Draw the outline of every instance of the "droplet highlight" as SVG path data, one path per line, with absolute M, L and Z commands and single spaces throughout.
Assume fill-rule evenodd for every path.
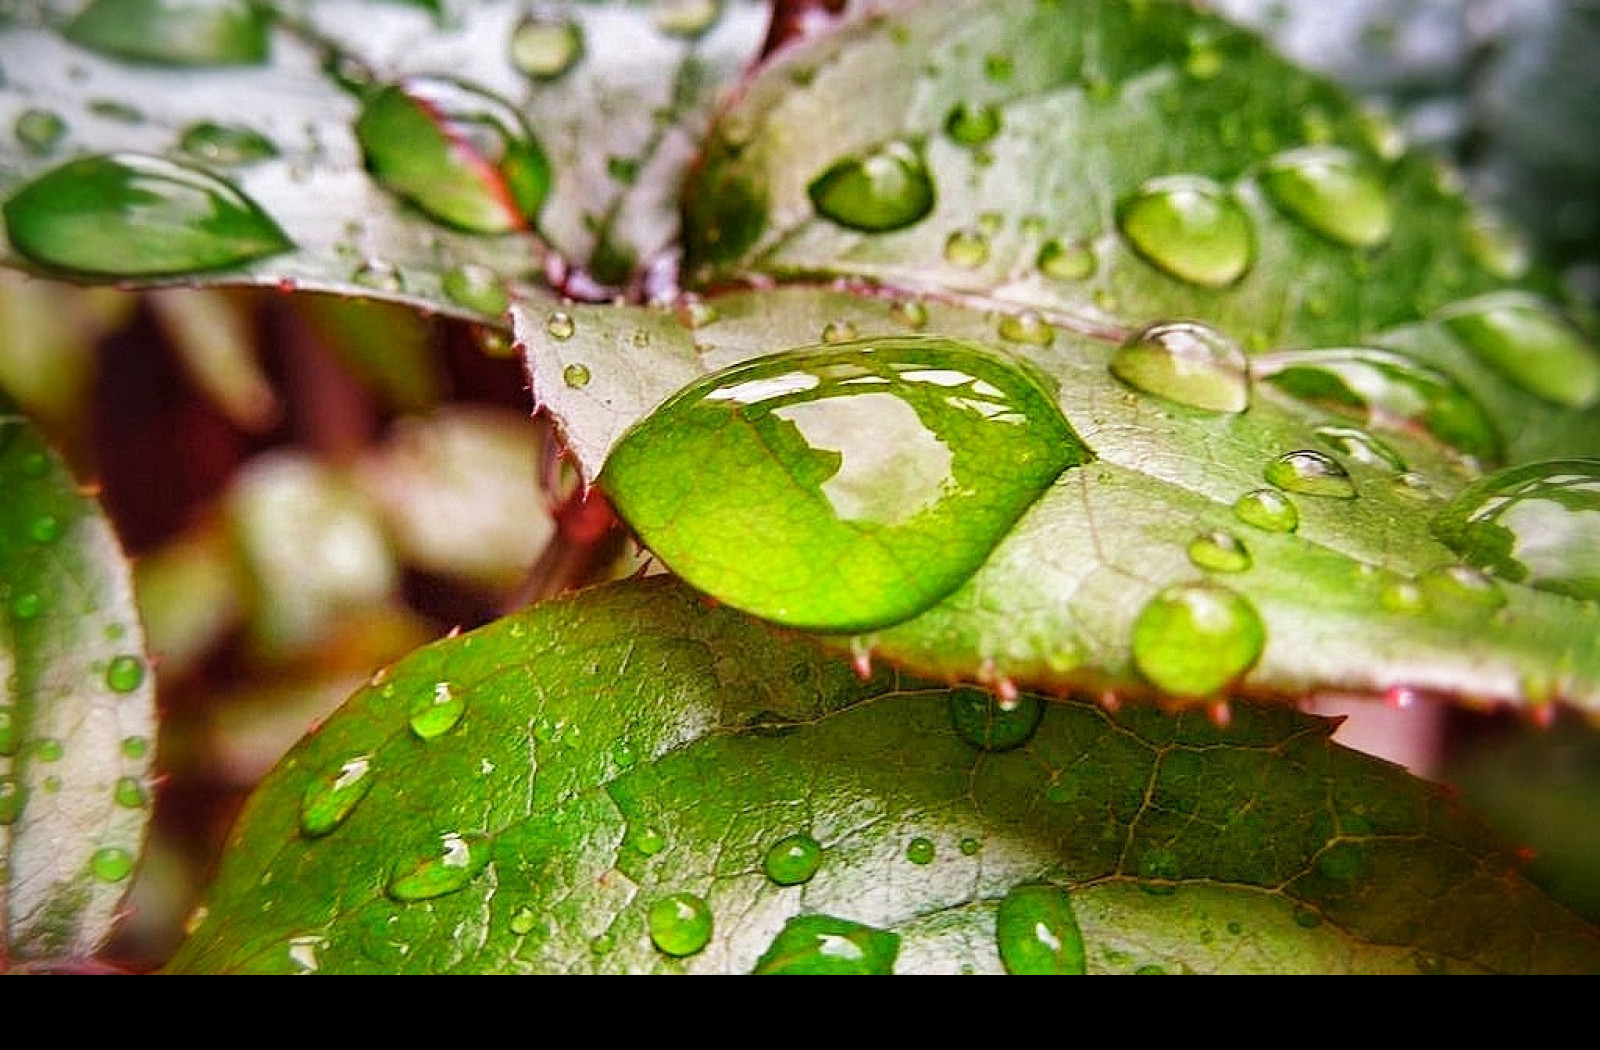
M 1192 698 L 1216 696 L 1254 666 L 1265 645 L 1266 629 L 1253 605 L 1240 594 L 1215 584 L 1202 582 L 1172 585 L 1156 595 L 1141 611 L 1133 627 L 1132 653 L 1135 666 L 1146 679 L 1167 694 Z
M 1249 368 L 1243 349 L 1236 342 L 1208 326 L 1194 322 L 1162 322 L 1145 327 L 1123 342 L 1114 353 L 1109 368 L 1114 376 L 1138 390 L 1189 407 L 1209 412 L 1242 413 L 1250 403 Z
M 912 226 L 930 213 L 936 200 L 932 178 L 920 154 L 906 143 L 893 142 L 864 157 L 843 159 L 833 164 L 809 184 L 808 194 L 818 214 L 843 227 L 864 232 L 888 232 Z
M 1375 169 L 1354 152 L 1334 146 L 1310 146 L 1283 152 L 1263 164 L 1260 181 L 1268 197 L 1281 212 L 1328 239 L 1345 246 L 1368 249 L 1384 244 L 1392 234 L 1394 215 L 1387 188 Z
M 1227 190 L 1210 180 L 1195 176 L 1173 176 L 1150 181 L 1117 207 L 1117 225 L 1128 242 L 1145 260 L 1175 278 L 1204 287 L 1222 288 L 1242 278 L 1253 263 L 1255 250 L 1253 227 L 1249 216 Z

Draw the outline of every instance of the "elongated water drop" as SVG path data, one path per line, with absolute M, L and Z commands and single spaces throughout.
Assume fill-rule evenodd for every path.
M 119 58 L 166 65 L 254 65 L 266 61 L 270 48 L 270 16 L 263 5 L 243 0 L 93 0 L 64 27 L 63 35 L 78 45 Z
M 1175 176 L 1150 181 L 1117 207 L 1117 224 L 1133 248 L 1150 263 L 1178 279 L 1206 287 L 1224 287 L 1243 277 L 1255 259 L 1254 233 L 1249 215 L 1225 189 L 1210 180 L 1194 176 Z
M 1297 450 L 1280 455 L 1270 462 L 1264 472 L 1265 480 L 1286 491 L 1309 495 L 1346 499 L 1355 498 L 1358 492 L 1346 469 L 1332 458 L 1313 450 Z
M 510 41 L 510 56 L 513 65 L 524 74 L 536 80 L 551 80 L 559 78 L 571 69 L 582 56 L 585 44 L 582 24 L 572 19 L 534 14 L 523 17 L 513 29 Z
M 1600 354 L 1592 341 L 1583 335 L 1544 301 L 1521 292 L 1494 293 L 1448 307 L 1437 316 L 1444 327 L 1486 363 L 1529 392 L 1551 403 L 1574 409 L 1588 408 L 1600 400 Z
M 66 123 L 55 111 L 33 108 L 23 111 L 16 119 L 13 130 L 20 144 L 30 152 L 44 154 L 53 149 L 61 140 L 67 129 Z
M 1403 458 L 1385 442 L 1358 428 L 1343 426 L 1324 425 L 1314 429 L 1313 434 L 1346 459 L 1400 474 L 1408 469 Z
M 822 848 L 815 838 L 805 833 L 797 833 L 783 837 L 768 848 L 763 861 L 763 869 L 768 878 L 778 885 L 789 886 L 805 883 L 815 876 L 821 865 L 823 854 Z
M 1282 533 L 1293 532 L 1298 526 L 1299 518 L 1297 508 L 1287 496 L 1275 489 L 1257 489 L 1247 493 L 1238 498 L 1233 505 L 1234 513 L 1241 521 L 1265 531 Z
M 19 253 L 40 264 L 78 273 L 124 276 L 150 276 L 190 273 L 236 266 L 290 249 L 293 245 L 273 221 L 239 189 L 209 173 L 152 156 L 122 153 L 82 157 L 50 170 L 24 186 L 5 202 L 3 212 L 11 244 Z
M 1582 599 L 1600 599 L 1600 459 L 1566 459 L 1521 465 L 1486 476 L 1466 487 L 1437 515 L 1432 524 L 1435 535 L 1468 563 L 1503 579 Z
M 657 949 L 669 955 L 682 957 L 699 952 L 710 942 L 714 925 L 712 912 L 704 899 L 692 893 L 680 892 L 656 900 L 649 907 L 647 917 L 650 939 Z
M 448 681 L 435 682 L 432 691 L 417 697 L 411 704 L 408 720 L 412 731 L 422 740 L 430 740 L 440 736 L 456 726 L 465 712 L 466 704 L 465 699 L 457 694 Z
M 435 849 L 415 857 L 405 859 L 395 864 L 385 888 L 389 896 L 399 901 L 415 901 L 435 898 L 461 890 L 482 872 L 490 860 L 490 850 L 486 839 L 480 835 L 451 832 L 440 835 Z
M 1387 241 L 1393 229 L 1393 213 L 1387 189 L 1374 169 L 1352 151 L 1330 146 L 1310 146 L 1282 153 L 1265 163 L 1260 178 L 1268 196 L 1281 211 L 1325 237 L 1343 245 L 1360 248 L 1373 248 Z
M 1236 413 L 1248 408 L 1250 397 L 1247 360 L 1242 347 L 1221 333 L 1197 322 L 1161 322 L 1137 332 L 1118 347 L 1109 365 L 1112 374 L 1135 388 L 1190 407 L 1210 411 Z
M 476 233 L 495 234 L 526 229 L 538 214 L 550 187 L 551 171 L 543 151 L 516 110 L 502 100 L 462 81 L 437 77 L 414 77 L 382 88 L 367 100 L 354 127 L 368 168 L 379 183 L 442 222 Z
M 1021 694 L 1014 705 L 1007 709 L 994 694 L 987 690 L 968 686 L 959 686 L 950 691 L 948 703 L 951 722 L 959 736 L 974 746 L 987 751 L 1006 751 L 1020 746 L 1029 740 L 1043 717 L 1045 706 L 1043 699 L 1033 694 Z
M 996 914 L 996 940 L 1001 960 L 1007 972 L 1014 975 L 1071 975 L 1087 973 L 1086 953 L 1082 935 L 1069 894 L 1057 886 L 1046 884 L 1030 884 L 1013 887 L 1001 901 Z
M 348 759 L 335 769 L 311 781 L 302 795 L 300 825 L 302 833 L 311 837 L 326 835 L 343 823 L 357 804 L 366 796 L 373 784 L 371 756 L 360 755 Z
M 1233 591 L 1208 582 L 1172 585 L 1155 596 L 1140 612 L 1133 629 L 1132 652 L 1134 663 L 1144 677 L 1167 694 L 1193 698 L 1216 696 L 1254 665 L 1265 645 L 1265 628 L 1256 610 L 1247 599 Z
M 622 516 L 660 560 L 689 582 L 732 606 L 778 622 L 822 630 L 861 631 L 896 623 L 923 610 L 968 579 L 1026 508 L 1065 470 L 1093 458 L 1039 383 L 1019 366 L 975 344 L 934 336 L 904 335 L 807 348 L 749 361 L 694 382 L 629 431 L 613 451 L 599 480 Z
M 227 166 L 244 165 L 276 157 L 280 152 L 271 139 L 256 130 L 242 126 L 206 121 L 189 125 L 182 131 L 178 145 L 182 151 L 205 163 Z
M 888 975 L 893 973 L 902 938 L 896 933 L 849 920 L 821 914 L 810 914 L 791 917 L 759 958 L 753 971 L 756 975 Z
M 868 232 L 884 232 L 902 229 L 919 221 L 931 211 L 935 202 L 935 191 L 931 176 L 920 154 L 913 147 L 901 142 L 893 142 L 866 156 L 842 159 L 832 165 L 810 183 L 807 194 L 820 215 L 846 228 Z

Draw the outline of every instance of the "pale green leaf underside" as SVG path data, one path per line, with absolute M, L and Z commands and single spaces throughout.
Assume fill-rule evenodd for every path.
M 1225 732 L 1200 716 L 1173 719 L 1149 709 L 1115 718 L 1091 704 L 1048 703 L 1035 733 L 1012 750 L 984 751 L 960 735 L 947 691 L 856 679 L 846 663 L 725 609 L 710 609 L 679 583 L 662 578 L 618 584 L 542 606 L 421 651 L 379 676 L 289 756 L 253 797 L 198 928 L 168 968 L 174 972 L 749 972 L 780 927 L 795 915 L 830 915 L 898 934 L 897 972 L 1000 972 L 993 915 L 1007 889 L 1047 881 L 1069 890 L 1093 972 L 1410 972 L 1445 969 L 1552 972 L 1593 969 L 1600 949 L 1590 933 L 1522 881 L 1503 852 L 1442 793 L 1386 764 L 1331 744 L 1329 723 L 1283 710 L 1246 708 Z M 394 900 L 395 872 L 452 832 L 485 852 L 450 889 L 416 900 Z M 677 958 L 652 947 L 646 914 L 657 899 L 690 892 L 710 905 L 714 930 L 704 949 Z M 314 838 L 302 833 L 302 803 L 328 773 L 365 760 L 372 784 L 345 816 Z M 790 834 L 809 834 L 822 849 L 820 869 L 806 882 L 783 886 L 764 875 L 766 850 Z M 443 731 L 410 718 L 439 695 L 444 682 L 461 712 Z M 1490 930 L 1466 919 L 1488 907 L 1501 918 Z
M 0 919 L 0 954 L 10 957 L 14 969 L 88 961 L 110 934 L 131 882 L 149 821 L 155 734 L 154 690 L 127 563 L 104 515 L 36 431 L 0 404 L 0 598 L 0 897 L 6 908 Z

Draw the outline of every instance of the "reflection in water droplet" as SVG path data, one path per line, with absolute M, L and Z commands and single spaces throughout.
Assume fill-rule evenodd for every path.
M 1387 241 L 1393 229 L 1393 214 L 1388 192 L 1378 174 L 1356 154 L 1338 147 L 1314 146 L 1287 151 L 1267 161 L 1260 176 L 1267 195 L 1280 210 L 1325 237 L 1350 247 L 1373 248 Z
M 1043 716 L 1045 708 L 1043 699 L 1033 694 L 1019 694 L 1013 704 L 1008 707 L 989 691 L 969 686 L 957 686 L 950 691 L 948 703 L 951 722 L 959 736 L 974 746 L 987 751 L 1006 751 L 1021 746 L 1031 738 Z
M 464 698 L 456 696 L 449 682 L 441 681 L 434 684 L 432 692 L 417 697 L 411 705 L 408 720 L 411 729 L 422 740 L 433 740 L 457 726 L 465 711 L 466 703 Z
M 48 110 L 31 108 L 22 112 L 16 119 L 13 129 L 18 142 L 29 152 L 40 154 L 50 152 L 60 141 L 68 128 L 65 122 L 58 114 Z
M 574 319 L 568 313 L 561 311 L 555 311 L 547 315 L 545 323 L 546 334 L 553 339 L 560 341 L 564 341 L 572 337 L 576 330 Z
M 373 785 L 371 759 L 370 755 L 359 755 L 343 762 L 338 768 L 311 781 L 302 795 L 300 823 L 302 833 L 311 837 L 326 835 L 340 825 Z
M 1313 434 L 1347 459 L 1398 474 L 1407 470 L 1407 465 L 1401 456 L 1388 445 L 1372 435 L 1353 427 L 1324 425 L 1315 428 Z
M 902 938 L 896 933 L 823 914 L 807 914 L 791 918 L 760 957 L 753 971 L 756 975 L 892 975 Z
M 1189 407 L 1210 411 L 1237 413 L 1247 409 L 1250 398 L 1247 360 L 1241 347 L 1218 331 L 1196 322 L 1163 322 L 1148 326 L 1119 345 L 1109 365 L 1112 374 L 1137 389 Z
M 1431 527 L 1438 538 L 1471 565 L 1510 581 L 1581 599 L 1600 599 L 1600 459 L 1571 459 L 1532 463 L 1506 469 L 1475 481 L 1456 496 L 1434 519 Z
M 936 198 L 932 179 L 920 154 L 906 143 L 893 142 L 864 157 L 843 159 L 835 163 L 814 179 L 808 187 L 809 198 L 820 215 L 846 228 L 868 232 L 886 232 L 901 229 L 920 221 L 932 210 Z
M 1065 890 L 1050 884 L 1030 884 L 1013 887 L 1000 902 L 996 918 L 996 943 L 1006 972 L 1013 975 L 1061 975 L 1086 974 L 1087 968 L 1085 947 L 1070 897 Z
M 1238 538 L 1223 530 L 1213 530 L 1197 536 L 1191 540 L 1187 548 L 1188 557 L 1195 565 L 1208 570 L 1220 572 L 1240 572 L 1251 568 L 1252 560 L 1248 550 Z
M 505 312 L 509 302 L 509 296 L 498 275 L 488 267 L 474 263 L 465 263 L 450 268 L 441 276 L 441 287 L 447 297 L 456 304 L 479 313 L 497 316 Z
M 144 661 L 136 656 L 120 655 L 109 661 L 105 674 L 105 682 L 112 691 L 125 694 L 137 690 L 145 680 L 146 667 Z
M 1064 241 L 1060 239 L 1050 239 L 1039 248 L 1035 264 L 1040 273 L 1053 279 L 1075 281 L 1084 280 L 1092 276 L 1097 270 L 1098 262 L 1092 247 L 1080 241 Z
M 1019 366 L 978 345 L 941 337 L 902 335 L 798 350 L 748 361 L 690 384 L 628 433 L 613 451 L 601 477 L 619 512 L 655 555 L 695 586 L 741 610 L 792 625 L 834 630 L 871 630 L 916 614 L 966 580 L 1020 515 L 1064 470 L 1093 458 L 1036 379 Z M 708 476 L 742 478 L 740 499 L 695 480 Z M 923 551 L 908 574 L 905 550 Z
M 1265 628 L 1253 605 L 1240 594 L 1212 583 L 1175 584 L 1158 593 L 1141 611 L 1133 628 L 1132 653 L 1136 667 L 1150 682 L 1168 694 L 1184 697 L 1216 696 L 1254 665 L 1265 645 Z
M 989 239 L 981 230 L 964 228 L 953 231 L 947 238 L 943 251 L 944 258 L 951 263 L 964 268 L 975 269 L 985 264 L 989 257 Z
M 1176 278 L 1213 289 L 1231 284 L 1244 275 L 1254 260 L 1254 234 L 1249 216 L 1225 189 L 1208 179 L 1190 176 L 1176 176 L 1149 181 L 1117 208 L 1117 224 L 1133 248 L 1149 262 Z
M 93 0 L 64 27 L 63 35 L 74 43 L 101 53 L 133 61 L 182 66 L 221 65 L 253 65 L 265 62 L 269 54 L 271 17 L 265 8 L 248 0 Z
M 183 130 L 178 145 L 182 151 L 209 164 L 235 166 L 257 162 L 279 156 L 279 150 L 271 140 L 261 133 L 250 128 L 206 121 L 192 124 Z
M 778 840 L 766 852 L 763 862 L 763 869 L 767 877 L 776 884 L 786 886 L 802 884 L 812 879 L 821 866 L 823 851 L 817 840 L 808 834 L 796 833 Z
M 544 153 L 516 109 L 493 95 L 458 80 L 436 77 L 414 77 L 379 89 L 368 97 L 354 127 L 367 167 L 377 182 L 440 221 L 474 233 L 497 234 L 526 229 L 538 213 L 550 188 L 551 172 Z
M 440 835 L 436 851 L 397 862 L 384 889 L 391 898 L 402 901 L 416 901 L 430 899 L 458 891 L 470 883 L 488 865 L 490 849 L 484 836 L 451 832 Z
M 1437 316 L 1444 327 L 1483 361 L 1532 394 L 1557 405 L 1575 409 L 1588 408 L 1600 400 L 1600 354 L 1593 343 L 1543 301 L 1521 292 L 1490 294 L 1446 308 Z
M 90 866 L 93 874 L 99 881 L 114 883 L 123 881 L 132 874 L 134 866 L 134 857 L 126 850 L 113 847 L 98 849 L 91 857 Z
M 910 862 L 919 865 L 927 865 L 935 859 L 935 846 L 931 840 L 922 836 L 912 837 L 907 846 L 906 857 Z
M 1054 341 L 1055 329 L 1035 311 L 1025 310 L 1018 314 L 1008 314 L 1002 317 L 997 327 L 998 333 L 1002 338 L 1010 342 L 1039 346 L 1048 346 Z
M 1347 471 L 1338 462 L 1323 454 L 1312 450 L 1296 450 L 1279 456 L 1269 463 L 1264 472 L 1265 480 L 1286 491 L 1308 495 L 1347 499 L 1357 497 L 1357 490 Z
M 993 105 L 973 106 L 966 103 L 959 103 L 948 112 L 945 122 L 945 130 L 952 140 L 963 146 L 978 146 L 990 141 L 999 133 L 1001 126 L 1001 116 L 999 110 Z
M 1300 399 L 1373 425 L 1397 429 L 1419 429 L 1442 443 L 1482 462 L 1493 463 L 1501 457 L 1500 439 L 1483 406 L 1452 377 L 1400 353 L 1367 347 L 1288 351 L 1260 355 L 1251 362 L 1255 376 Z
M 584 51 L 584 34 L 582 25 L 573 19 L 532 14 L 522 18 L 513 29 L 510 40 L 510 57 L 513 65 L 524 74 L 537 80 L 551 80 L 561 77 L 577 63 Z
M 237 188 L 206 172 L 152 156 L 123 153 L 82 157 L 52 169 L 21 188 L 4 203 L 4 217 L 13 248 L 35 262 L 78 273 L 141 276 L 181 274 L 236 266 L 292 248 L 291 242 L 263 211 Z
M 650 938 L 656 948 L 666 954 L 679 957 L 691 955 L 700 951 L 708 944 L 713 932 L 713 917 L 709 905 L 699 896 L 681 891 L 656 900 L 648 908 L 647 921 Z

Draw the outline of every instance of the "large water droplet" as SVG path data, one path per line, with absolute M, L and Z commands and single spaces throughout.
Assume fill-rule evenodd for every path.
M 1029 884 L 1015 887 L 1008 892 L 999 905 L 996 918 L 996 942 L 1002 962 L 1007 972 L 1014 975 L 1062 975 L 1085 974 L 1087 965 L 1084 942 L 1069 895 L 1065 890 L 1050 884 Z
M 137 690 L 144 682 L 146 670 L 144 661 L 138 657 L 129 655 L 119 655 L 109 661 L 105 674 L 105 680 L 108 687 L 115 692 L 126 694 Z
M 1013 705 L 1006 706 L 989 691 L 969 686 L 959 686 L 950 691 L 948 703 L 952 725 L 961 737 L 976 747 L 991 751 L 1006 751 L 1021 746 L 1032 736 L 1043 716 L 1046 703 L 1034 694 L 1020 694 Z
M 440 835 L 437 850 L 396 863 L 385 888 L 389 896 L 399 901 L 416 901 L 430 899 L 458 891 L 471 882 L 488 864 L 490 852 L 487 840 L 480 835 L 451 832 Z
M 713 932 L 713 917 L 710 907 L 704 899 L 692 893 L 680 892 L 656 900 L 648 908 L 647 921 L 650 938 L 657 949 L 669 955 L 682 957 L 701 951 L 709 942 Z
M 1135 665 L 1145 678 L 1168 694 L 1185 697 L 1205 697 L 1217 695 L 1254 665 L 1265 645 L 1265 627 L 1250 601 L 1233 591 L 1208 582 L 1171 585 L 1153 598 L 1140 613 L 1133 628 L 1132 653 Z
M 124 276 L 179 274 L 236 266 L 284 251 L 294 246 L 274 222 L 241 191 L 211 174 L 156 157 L 123 153 L 79 158 L 43 174 L 17 191 L 4 205 L 4 218 L 13 248 L 37 263 L 79 273 Z
M 936 855 L 936 849 L 934 844 L 929 838 L 922 836 L 915 836 L 907 843 L 906 857 L 911 863 L 923 866 L 932 863 Z
M 1353 152 L 1333 146 L 1313 146 L 1287 151 L 1266 162 L 1261 173 L 1261 182 L 1269 198 L 1281 211 L 1327 238 L 1344 245 L 1361 248 L 1373 248 L 1387 241 L 1393 229 L 1393 213 L 1387 190 L 1377 172 Z
M 979 146 L 991 140 L 999 133 L 1001 126 L 1001 116 L 999 110 L 991 105 L 975 106 L 960 102 L 950 110 L 945 121 L 945 130 L 952 140 L 963 146 Z
M 114 847 L 98 849 L 91 857 L 90 865 L 93 875 L 101 881 L 112 883 L 123 881 L 132 874 L 134 867 L 134 857 L 126 850 Z
M 801 884 L 810 880 L 820 868 L 823 852 L 821 845 L 812 836 L 802 833 L 796 833 L 778 840 L 766 852 L 763 862 L 763 870 L 769 879 L 779 885 L 788 886 Z
M 1210 180 L 1193 176 L 1174 176 L 1150 181 L 1117 208 L 1117 224 L 1133 248 L 1150 263 L 1179 279 L 1207 287 L 1222 287 L 1239 280 L 1247 271 L 1254 260 L 1254 235 L 1249 215 L 1225 189 Z
M 1600 400 L 1600 355 L 1592 343 L 1543 301 L 1520 292 L 1491 294 L 1445 308 L 1438 316 L 1444 327 L 1486 363 L 1529 392 L 1552 403 L 1574 409 L 1588 408 Z
M 510 57 L 514 66 L 524 74 L 537 80 L 552 80 L 560 77 L 573 67 L 582 56 L 585 44 L 583 26 L 574 19 L 533 14 L 524 17 L 513 29 L 510 41 Z
M 70 40 L 86 48 L 124 59 L 170 65 L 243 65 L 263 63 L 269 55 L 271 17 L 265 6 L 246 0 L 94 0 L 68 23 L 62 33 Z
M 901 229 L 920 221 L 933 209 L 935 194 L 932 179 L 920 154 L 906 143 L 893 142 L 866 156 L 839 160 L 810 183 L 808 193 L 818 213 L 841 226 L 867 232 L 884 232 Z
M 1347 499 L 1357 497 L 1357 490 L 1346 469 L 1332 458 L 1313 450 L 1297 450 L 1280 455 L 1270 462 L 1264 472 L 1265 481 L 1287 491 L 1308 495 Z
M 431 692 L 417 697 L 411 705 L 408 718 L 411 729 L 421 739 L 430 740 L 443 735 L 458 724 L 466 709 L 465 699 L 456 694 L 449 682 L 442 681 L 435 683 Z
M 1242 347 L 1218 331 L 1196 322 L 1164 322 L 1151 325 L 1129 337 L 1115 352 L 1109 366 L 1112 374 L 1135 388 L 1190 407 L 1210 411 L 1236 413 L 1247 409 L 1250 398 L 1247 360 Z
M 300 823 L 302 833 L 311 837 L 318 837 L 329 833 L 339 826 L 367 793 L 373 785 L 371 758 L 366 754 L 347 759 L 338 768 L 311 781 L 302 795 Z
M 631 430 L 613 451 L 599 482 L 647 546 L 680 576 L 730 605 L 779 622 L 822 630 L 868 630 L 897 622 L 924 610 L 966 580 L 1026 509 L 1065 470 L 1093 458 L 1042 387 L 1023 367 L 973 344 L 941 337 L 906 335 L 801 349 L 746 362 L 692 383 Z
M 206 121 L 190 125 L 183 130 L 178 147 L 184 152 L 206 163 L 227 166 L 238 166 L 257 162 L 279 156 L 279 149 L 269 138 L 252 128 Z
M 828 915 L 810 914 L 791 918 L 759 958 L 752 973 L 759 975 L 888 975 L 893 973 L 902 938 L 896 933 Z
M 1509 468 L 1479 479 L 1462 490 L 1433 520 L 1434 534 L 1468 563 L 1503 579 L 1578 598 L 1600 599 L 1600 459 L 1543 461 Z
M 1213 530 L 1197 536 L 1188 543 L 1187 553 L 1191 562 L 1202 568 L 1217 572 L 1240 572 L 1251 568 L 1252 558 L 1244 544 L 1230 533 L 1220 530 Z
M 526 229 L 536 217 L 550 188 L 551 172 L 544 153 L 516 110 L 504 101 L 466 83 L 448 78 L 414 77 L 378 90 L 366 102 L 354 128 L 369 170 L 378 182 L 438 220 L 471 232 L 494 234 Z
M 1499 436 L 1479 402 L 1451 377 L 1402 354 L 1374 348 L 1352 347 L 1281 352 L 1257 356 L 1252 363 L 1254 374 L 1295 397 L 1373 425 L 1395 429 L 1418 429 L 1461 453 L 1487 463 L 1497 462 L 1502 452 Z

